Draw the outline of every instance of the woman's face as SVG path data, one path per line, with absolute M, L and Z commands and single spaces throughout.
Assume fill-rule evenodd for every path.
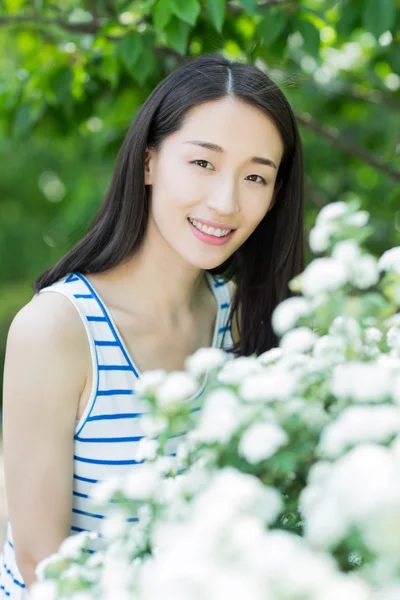
M 188 113 L 181 129 L 166 138 L 162 147 L 158 152 L 148 151 L 145 170 L 145 185 L 152 185 L 150 218 L 148 234 L 160 237 L 187 262 L 201 269 L 212 269 L 223 263 L 245 242 L 272 206 L 276 178 L 283 151 L 283 144 L 279 133 L 272 120 L 257 108 L 234 99 L 223 99 L 196 106 Z

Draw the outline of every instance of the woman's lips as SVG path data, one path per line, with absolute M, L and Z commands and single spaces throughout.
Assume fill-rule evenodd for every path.
M 196 228 L 190 221 L 191 220 L 187 219 L 189 226 L 196 237 L 200 240 L 208 244 L 213 245 L 223 245 L 227 243 L 235 232 L 235 230 L 233 230 L 225 236 L 219 237 L 205 233 Z

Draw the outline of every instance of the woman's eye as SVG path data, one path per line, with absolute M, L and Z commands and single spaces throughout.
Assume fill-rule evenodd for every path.
M 265 185 L 267 184 L 266 180 L 262 177 L 258 175 L 254 175 L 256 174 L 248 176 L 251 177 L 256 177 L 257 179 L 257 177 L 262 181 L 254 181 L 257 183 L 262 183 L 260 184 Z
M 192 161 L 194 164 L 203 163 L 211 165 L 212 164 L 208 162 L 209 161 L 199 159 L 199 160 Z M 200 164 L 199 166 L 201 166 Z M 203 166 L 202 168 L 204 168 Z M 207 168 L 206 166 L 205 168 Z

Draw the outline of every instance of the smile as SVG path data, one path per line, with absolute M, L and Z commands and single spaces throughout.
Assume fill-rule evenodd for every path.
M 189 217 L 187 219 L 190 228 L 194 236 L 207 245 L 218 246 L 223 245 L 229 242 L 231 238 L 235 233 L 236 229 L 220 228 L 214 228 Z
M 197 229 L 208 235 L 213 236 L 218 238 L 225 237 L 233 230 L 229 229 L 224 229 L 209 227 L 189 217 L 189 220 L 192 225 Z

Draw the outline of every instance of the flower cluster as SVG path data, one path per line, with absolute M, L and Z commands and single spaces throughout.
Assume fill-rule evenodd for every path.
M 67 538 L 56 554 L 42 562 L 37 571 L 39 582 L 32 587 L 32 600 L 136 600 L 218 600 L 223 597 L 262 600 L 393 600 L 400 596 L 400 248 L 391 248 L 377 260 L 362 247 L 369 234 L 368 216 L 357 204 L 338 202 L 323 208 L 310 235 L 310 248 L 321 255 L 289 284 L 296 294 L 275 308 L 272 323 L 280 344 L 262 355 L 236 358 L 216 348 L 203 348 L 187 359 L 185 372 L 154 371 L 143 374 L 135 391 L 151 410 L 141 418 L 146 437 L 139 443 L 136 459 L 145 461 L 125 476 L 98 484 L 93 495 L 93 506 L 108 512 L 103 524 L 103 543 L 93 555 L 86 552 L 90 533 Z M 193 401 L 194 392 L 203 386 L 203 394 Z M 127 523 L 133 514 L 139 519 Z

